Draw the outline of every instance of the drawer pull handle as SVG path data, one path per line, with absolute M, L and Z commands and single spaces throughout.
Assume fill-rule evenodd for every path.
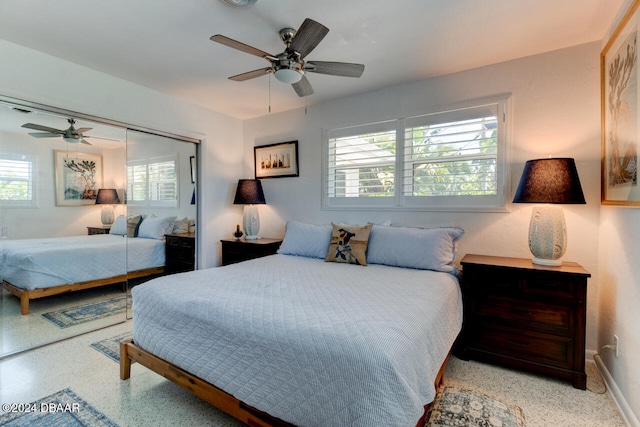
M 521 310 L 509 308 L 507 311 L 511 313 L 516 314 L 528 316 L 532 316 L 532 312 L 530 311 Z
M 509 344 L 527 348 L 528 348 L 532 345 L 530 343 L 526 343 L 522 342 L 514 341 L 510 339 L 508 339 L 505 341 Z

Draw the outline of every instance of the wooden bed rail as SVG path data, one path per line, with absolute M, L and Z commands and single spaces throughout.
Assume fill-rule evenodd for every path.
M 271 416 L 244 403 L 213 385 L 146 351 L 136 345 L 131 339 L 120 342 L 120 378 L 124 380 L 129 379 L 132 359 L 137 362 L 162 376 L 249 426 L 262 427 L 293 427 L 293 425 Z
M 139 270 L 108 278 L 62 285 L 45 288 L 41 288 L 30 290 L 22 289 L 6 281 L 2 280 L 2 286 L 9 292 L 20 299 L 21 313 L 23 315 L 29 314 L 29 308 L 30 300 L 82 290 L 114 284 L 123 282 L 123 292 L 126 291 L 126 283 L 127 279 L 144 277 L 164 273 L 164 267 L 154 267 L 149 269 Z
M 162 359 L 148 352 L 135 344 L 131 338 L 120 342 L 120 380 L 126 380 L 130 378 L 132 360 L 137 362 L 162 376 L 249 426 L 260 427 L 293 427 L 293 425 L 254 408 L 248 405 L 213 385 Z M 438 373 L 435 380 L 436 389 L 443 384 L 445 367 L 449 356 L 447 356 Z M 429 405 L 425 405 L 425 413 L 417 422 L 416 427 L 423 427 L 426 414 Z

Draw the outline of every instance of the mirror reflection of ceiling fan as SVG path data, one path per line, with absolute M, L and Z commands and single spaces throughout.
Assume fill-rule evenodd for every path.
M 83 143 L 88 145 L 92 145 L 83 138 L 89 137 L 82 135 L 93 128 L 81 128 L 75 129 L 74 124 L 76 123 L 74 119 L 70 118 L 67 120 L 70 125 L 70 127 L 64 130 L 62 130 L 38 124 L 28 123 L 21 126 L 24 128 L 41 131 L 37 133 L 29 133 L 29 135 L 38 138 L 62 137 L 65 142 L 72 143 Z
M 279 33 L 281 39 L 286 46 L 285 50 L 278 55 L 274 55 L 219 34 L 215 35 L 209 38 L 213 41 L 244 52 L 264 58 L 270 63 L 269 67 L 256 70 L 229 77 L 230 80 L 243 81 L 273 73 L 278 80 L 292 85 L 298 96 L 303 97 L 313 94 L 313 89 L 307 78 L 306 73 L 315 73 L 347 77 L 360 77 L 364 70 L 364 65 L 355 63 L 316 61 L 305 61 L 305 57 L 319 44 L 329 31 L 327 27 L 307 17 L 297 31 L 291 28 L 283 28 Z

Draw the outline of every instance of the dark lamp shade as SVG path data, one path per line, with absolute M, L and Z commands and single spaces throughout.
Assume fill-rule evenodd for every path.
M 261 181 L 254 179 L 240 179 L 238 182 L 237 188 L 233 204 L 266 204 L 266 203 L 261 183 Z
M 120 202 L 116 189 L 99 189 L 97 195 L 95 204 L 119 204 Z
M 551 158 L 545 159 L 530 160 L 526 162 L 513 202 L 518 203 L 540 203 L 563 204 L 586 204 L 574 160 L 570 158 Z

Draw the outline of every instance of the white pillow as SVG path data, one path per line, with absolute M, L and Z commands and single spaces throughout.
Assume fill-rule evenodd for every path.
M 115 235 L 127 235 L 128 230 L 127 229 L 127 221 L 124 215 L 119 215 L 116 219 L 112 225 L 110 230 L 110 234 Z
M 325 260 L 332 236 L 332 225 L 317 225 L 307 224 L 296 221 L 287 221 L 285 235 L 282 243 L 278 251 L 279 254 L 292 255 L 314 258 L 320 258 Z
M 164 239 L 164 235 L 171 232 L 173 227 L 173 223 L 177 216 L 168 216 L 170 217 L 152 218 L 145 218 L 140 225 L 138 233 L 138 237 L 156 239 L 160 240 Z
M 463 229 L 456 227 L 426 228 L 394 227 L 374 225 L 370 234 L 367 252 L 367 263 L 419 269 L 425 269 L 457 274 L 458 270 L 454 263 L 456 257 L 457 243 L 464 233 Z

